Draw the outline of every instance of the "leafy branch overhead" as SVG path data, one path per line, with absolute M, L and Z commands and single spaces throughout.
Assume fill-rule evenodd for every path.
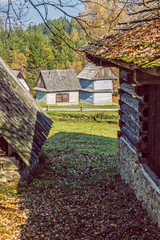
M 101 34 L 102 32 L 110 30 L 117 22 L 121 18 L 131 9 L 134 9 L 136 5 L 141 1 L 137 0 L 88 0 L 72 0 L 68 1 L 62 0 L 38 0 L 34 1 L 30 0 L 22 0 L 8 1 L 10 0 L 1 2 L 0 10 L 1 14 L 1 18 L 4 20 L 7 27 L 12 27 L 13 23 L 18 21 L 22 24 L 26 25 L 27 22 L 31 20 L 28 16 L 31 9 L 35 14 L 39 15 L 42 20 L 47 27 L 52 33 L 55 37 L 55 35 L 53 31 L 49 24 L 50 16 L 53 16 L 53 12 L 59 13 L 60 16 L 65 16 L 70 19 L 74 19 L 81 29 L 83 29 L 86 34 L 93 37 L 93 33 L 97 33 Z M 58 36 L 65 41 L 65 36 Z M 144 0 L 143 3 L 144 4 L 149 0 Z M 61 29 L 57 28 L 60 33 Z M 52 27 L 56 27 L 54 23 Z M 68 42 L 65 43 L 68 44 Z
M 136 8 L 135 11 L 130 12 L 110 33 L 110 35 L 106 35 L 96 40 L 91 42 L 87 45 L 79 49 L 89 55 L 104 59 L 113 60 L 119 60 L 142 67 L 147 68 L 157 67 L 160 66 L 160 16 L 159 18 L 160 8 L 158 1 L 148 1 L 145 6 L 143 5 Z

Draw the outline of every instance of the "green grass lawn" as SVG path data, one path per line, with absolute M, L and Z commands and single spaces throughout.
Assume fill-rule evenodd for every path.
M 58 108 L 72 108 L 70 109 L 75 108 L 80 108 L 82 106 L 84 108 L 96 108 L 111 109 L 118 109 L 119 107 L 119 105 L 117 104 L 99 105 L 92 105 L 81 103 L 77 105 L 64 106 L 50 105 L 47 107 L 55 109 Z M 46 104 L 40 103 L 38 101 L 38 103 L 42 108 L 46 108 Z
M 71 111 L 47 111 L 48 116 L 54 121 L 55 120 L 67 121 L 70 120 L 74 122 L 79 120 L 83 120 L 86 122 L 96 121 L 97 122 L 104 122 L 117 123 L 119 119 L 119 115 L 117 111 L 113 111 L 101 112 L 96 111 L 92 112 L 88 111 L 81 112 Z

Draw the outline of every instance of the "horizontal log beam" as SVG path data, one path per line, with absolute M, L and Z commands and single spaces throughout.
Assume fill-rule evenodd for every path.
M 145 117 L 140 113 L 136 111 L 131 107 L 128 105 L 124 103 L 121 100 L 119 101 L 120 107 L 119 113 L 121 116 L 122 112 L 128 115 L 132 120 L 133 121 L 139 126 L 140 124 L 140 122 L 148 122 L 148 117 Z
M 118 111 L 120 116 L 122 116 L 123 112 L 124 113 L 130 117 L 132 121 L 134 121 L 137 126 L 139 126 L 140 113 L 136 111 L 130 107 L 126 104 L 125 105 L 122 101 L 120 105 L 120 110 Z
M 126 115 L 127 114 L 122 113 L 121 118 L 120 122 L 121 120 L 123 125 L 123 123 L 126 124 L 135 134 L 136 135 L 139 137 L 140 128 L 131 120 L 131 118 Z
M 148 104 L 143 102 L 136 98 L 134 98 L 130 95 L 126 93 L 121 93 L 120 98 L 120 100 L 124 103 L 128 105 L 136 111 L 140 113 L 145 116 L 148 116 L 149 112 L 148 108 L 149 110 Z
M 137 148 L 134 146 L 128 138 L 123 132 L 119 131 L 120 133 L 119 134 L 119 138 L 125 142 L 127 142 L 128 145 L 136 152 L 137 152 L 138 155 L 138 153 Z
M 118 138 L 121 138 L 122 139 L 123 137 L 128 144 L 129 145 L 135 150 L 133 151 L 136 151 L 139 158 L 147 158 L 148 153 L 146 149 L 144 150 L 142 149 L 141 151 L 141 149 L 136 147 L 125 134 L 121 131 L 119 131 L 118 134 Z
M 135 88 L 135 86 L 126 82 L 122 82 L 120 86 L 121 89 L 126 92 L 132 95 L 136 95 Z
M 133 78 L 135 83 L 143 85 L 159 84 L 160 84 L 160 77 L 153 75 L 152 75 L 148 73 L 143 72 L 139 70 L 133 70 Z
M 122 133 L 124 133 L 133 145 L 139 150 L 140 148 L 140 141 L 138 137 L 129 129 L 130 128 L 125 125 L 124 124 L 121 128 Z
M 122 112 L 121 115 L 120 113 L 121 119 L 119 121 L 119 125 L 120 127 L 125 124 L 140 138 L 141 137 L 142 139 L 142 136 L 147 136 L 148 132 L 148 124 L 147 122 L 143 123 L 145 122 L 139 122 L 139 124 L 136 124 L 134 120 L 133 122 L 132 119 Z
M 119 99 L 119 104 L 122 109 L 126 114 L 131 116 L 132 114 L 132 111 L 129 110 L 129 108 L 131 109 L 135 112 L 137 112 L 137 115 L 133 113 L 133 116 L 132 117 L 134 118 L 135 115 L 136 118 L 135 119 L 138 118 L 138 114 L 140 119 L 140 120 L 146 122 L 144 121 L 148 121 L 149 112 L 149 108 L 147 107 L 143 109 L 139 109 L 139 111 L 137 111 L 133 108 L 127 104 L 120 100 Z M 124 111 L 124 108 L 126 108 L 126 106 L 129 107 L 128 110 Z M 121 107 L 124 106 L 125 106 L 125 107 Z
M 122 82 L 120 86 L 120 89 L 127 93 L 131 95 L 133 95 L 137 98 L 147 103 L 148 103 L 149 99 L 149 96 L 148 89 L 149 88 L 145 87 L 138 85 L 140 86 L 134 86 L 136 85 L 129 84 L 125 82 Z M 121 93 L 120 90 L 119 93 Z

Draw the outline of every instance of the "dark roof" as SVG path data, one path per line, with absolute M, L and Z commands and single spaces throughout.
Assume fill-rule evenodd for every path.
M 114 74 L 111 68 L 108 68 L 107 74 L 106 75 L 108 76 L 104 77 L 98 77 L 97 74 L 104 68 L 101 66 L 96 66 L 96 65 L 92 63 L 88 63 L 79 74 L 78 77 L 80 79 L 92 80 L 105 79 L 107 80 L 118 79 Z
M 136 10 L 132 12 L 119 23 L 115 28 L 111 35 L 107 36 L 103 36 L 100 38 L 79 49 L 81 51 L 85 52 L 87 56 L 90 60 L 101 59 L 101 61 L 114 63 L 117 65 L 132 69 L 147 69 L 151 70 L 156 68 L 156 72 L 153 74 L 160 76 L 160 8 L 158 5 L 158 1 L 152 0 L 146 2 L 145 6 L 142 4 L 136 8 Z M 152 73 L 153 71 L 149 71 Z
M 0 57 L 0 133 L 7 142 L 12 145 L 12 146 L 21 159 L 25 162 L 26 165 L 34 165 L 38 158 L 39 153 L 44 142 L 48 134 L 52 124 L 52 122 L 30 94 L 21 84 L 14 75 L 10 69 Z
M 66 91 L 76 91 L 80 89 L 81 88 L 80 85 L 78 78 L 75 72 L 75 70 L 71 69 L 65 69 L 63 70 L 42 70 L 39 77 L 41 78 L 43 82 L 43 87 L 41 82 L 37 81 L 36 87 L 33 89 L 38 90 L 40 90 L 45 92 L 49 92 Z

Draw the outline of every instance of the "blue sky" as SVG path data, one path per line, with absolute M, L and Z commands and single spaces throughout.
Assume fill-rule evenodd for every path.
M 34 8 L 29 1 L 25 0 L 14 0 L 12 1 L 14 8 L 14 9 L 17 13 L 17 15 L 22 15 L 22 17 L 26 11 L 27 13 L 27 7 L 29 7 L 29 10 L 26 17 L 22 19 L 21 19 L 23 23 L 23 28 L 27 28 L 31 22 L 33 24 L 31 25 L 42 23 L 43 21 L 38 12 Z M 79 12 L 83 12 L 83 5 L 79 2 L 82 2 L 79 0 L 61 0 L 61 1 L 63 5 L 61 8 L 59 5 L 57 6 L 63 10 L 61 11 L 52 6 L 48 6 L 47 10 L 48 14 L 47 19 L 53 20 L 66 15 L 64 15 L 63 11 L 67 12 L 68 14 L 73 16 L 77 16 Z M 15 16 L 14 12 L 10 10 L 10 18 L 8 19 L 6 13 L 4 12 L 8 10 L 8 0 L 0 0 L 0 18 L 4 19 L 4 22 L 9 25 L 10 21 L 9 20 L 11 20 L 11 22 L 14 22 Z M 46 2 L 57 4 L 60 1 L 56 0 L 32 0 L 31 2 L 35 4 L 38 4 Z M 42 5 L 39 9 L 44 18 L 45 18 L 45 9 Z M 23 10 L 19 12 L 19 3 L 22 3 L 23 8 Z M 77 5 L 74 7 L 69 7 L 69 5 L 73 6 L 75 4 Z M 24 2 L 25 5 L 23 5 Z
M 43 22 L 40 16 L 36 10 L 30 5 L 30 9 L 27 16 L 27 20 L 26 24 L 32 22 L 33 24 L 37 24 Z M 64 14 L 58 10 L 52 7 L 49 7 L 48 10 L 48 19 L 54 19 L 58 18 L 62 16 L 64 16 Z M 78 7 L 70 8 L 62 8 L 62 10 L 63 10 L 70 14 L 71 15 L 75 16 L 78 15 L 79 12 L 83 10 L 83 6 L 81 5 L 76 6 Z M 43 15 L 44 15 L 45 11 L 43 7 L 41 7 L 40 10 Z M 72 0 L 77 2 L 79 1 L 77 0 Z

